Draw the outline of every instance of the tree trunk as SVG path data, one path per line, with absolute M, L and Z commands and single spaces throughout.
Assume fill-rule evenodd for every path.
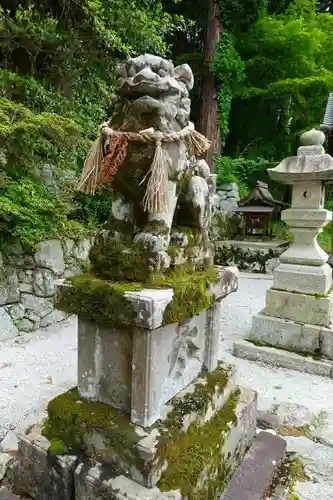
M 214 75 L 210 71 L 210 65 L 212 58 L 215 53 L 217 44 L 220 39 L 222 28 L 219 5 L 218 0 L 207 0 L 207 10 L 208 12 L 207 27 L 205 35 L 204 54 L 204 71 L 202 77 L 200 100 L 200 106 L 199 131 L 207 137 L 212 142 L 212 146 L 206 155 L 206 160 L 212 171 L 215 171 L 214 158 L 214 154 L 219 153 L 221 149 L 221 141 L 218 117 L 218 107 L 217 92 Z

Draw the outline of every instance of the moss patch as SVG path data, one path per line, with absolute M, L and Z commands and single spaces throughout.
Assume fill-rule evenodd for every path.
M 131 303 L 124 296 L 125 291 L 142 291 L 142 284 L 134 283 L 117 283 L 96 278 L 89 274 L 82 274 L 67 279 L 73 285 L 63 289 L 59 300 L 55 307 L 71 314 L 78 314 L 83 318 L 89 321 L 95 321 L 103 323 L 119 324 L 117 325 L 132 323 L 136 314 Z
M 222 450 L 224 442 L 223 436 L 232 426 L 237 424 L 236 407 L 240 394 L 237 390 L 229 399 L 224 408 L 216 413 L 214 417 L 206 424 L 202 426 L 191 424 L 186 433 L 182 433 L 178 436 L 161 451 L 163 457 L 167 460 L 169 465 L 158 484 L 159 488 L 163 491 L 167 491 L 180 489 L 182 495 L 190 500 L 208 500 L 216 497 L 222 488 L 229 475 L 228 467 L 222 455 Z M 205 486 L 198 488 L 198 480 L 202 471 L 205 471 Z
M 312 437 L 311 432 L 309 426 L 301 427 L 297 427 L 281 426 L 279 429 L 279 434 L 282 436 L 304 437 L 305 437 L 312 440 Z
M 128 416 L 114 409 L 110 406 L 102 403 L 91 402 L 81 398 L 77 389 L 73 389 L 52 400 L 48 405 L 48 418 L 44 424 L 43 435 L 53 443 L 63 443 L 66 448 L 73 453 L 81 454 L 86 452 L 84 440 L 84 435 L 97 431 L 105 438 L 105 442 L 115 453 L 121 457 L 135 450 L 135 446 L 141 438 L 135 433 L 135 427 L 129 420 Z
M 124 297 L 125 292 L 141 291 L 144 287 L 153 288 L 172 288 L 175 292 L 172 300 L 165 310 L 164 319 L 165 324 L 183 322 L 199 314 L 212 305 L 214 298 L 209 292 L 209 285 L 219 282 L 219 275 L 215 268 L 194 269 L 190 267 L 180 267 L 175 270 L 171 270 L 166 274 L 153 274 L 144 282 L 116 282 L 95 277 L 89 274 L 84 274 L 68 278 L 72 287 L 64 288 L 56 306 L 60 310 L 73 314 L 77 314 L 90 321 L 121 325 L 127 325 L 133 323 L 136 313 L 133 308 L 131 302 Z
M 295 486 L 298 481 L 303 482 L 309 481 L 310 479 L 306 473 L 304 464 L 299 456 L 294 453 L 286 453 L 271 486 L 267 492 L 267 496 L 274 497 L 274 494 L 282 488 L 283 490 L 288 489 L 289 493 L 288 500 L 299 500 L 294 492 Z
M 139 246 L 132 243 L 131 239 L 118 240 L 111 237 L 104 238 L 102 234 L 95 241 L 90 251 L 90 258 L 92 274 L 99 278 L 110 280 L 125 281 L 144 282 L 147 278 L 149 274 L 149 255 L 144 249 Z
M 171 302 L 167 307 L 164 314 L 164 324 L 181 323 L 199 314 L 212 305 L 214 298 L 209 292 L 209 285 L 219 282 L 219 275 L 215 268 L 196 269 L 185 267 L 181 267 L 162 275 L 152 275 L 148 285 L 154 288 L 172 288 L 174 292 L 173 298 Z
M 43 433 L 53 444 L 53 452 L 63 453 L 67 452 L 99 459 L 93 448 L 86 449 L 84 436 L 96 431 L 103 438 L 109 456 L 113 456 L 121 474 L 125 471 L 121 469 L 134 466 L 144 474 L 148 474 L 152 468 L 161 466 L 167 459 L 168 467 L 158 485 L 165 491 L 180 488 L 184 494 L 188 495 L 189 500 L 211 500 L 219 492 L 228 476 L 229 469 L 221 456 L 223 441 L 223 432 L 227 432 L 231 426 L 237 422 L 235 410 L 239 397 L 238 390 L 233 394 L 223 409 L 218 411 L 209 422 L 202 423 L 209 405 L 214 403 L 214 397 L 224 391 L 230 374 L 230 368 L 221 363 L 213 373 L 205 373 L 205 383 L 198 383 L 193 392 L 187 394 L 183 399 L 174 398 L 172 411 L 167 415 L 166 419 L 156 424 L 160 434 L 156 456 L 149 465 L 140 458 L 137 451 L 137 444 L 141 439 L 127 415 L 101 403 L 91 402 L 80 397 L 77 389 L 70 390 L 51 401 L 48 406 L 48 418 L 44 425 Z M 207 469 L 207 480 L 202 490 L 198 491 L 197 483 L 200 473 Z M 184 422 L 187 416 L 195 414 L 197 419 L 184 431 Z

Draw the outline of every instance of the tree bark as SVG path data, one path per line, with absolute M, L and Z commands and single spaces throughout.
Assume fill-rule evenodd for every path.
M 220 16 L 220 12 L 218 0 L 207 0 L 207 6 L 208 16 L 204 47 L 204 71 L 202 76 L 200 100 L 200 106 L 199 131 L 207 137 L 212 142 L 212 146 L 206 154 L 205 158 L 213 173 L 215 171 L 214 158 L 214 154 L 221 152 L 221 140 L 218 115 L 218 105 L 216 84 L 214 75 L 210 70 L 210 64 L 216 50 L 216 46 L 220 39 L 222 30 L 222 25 Z

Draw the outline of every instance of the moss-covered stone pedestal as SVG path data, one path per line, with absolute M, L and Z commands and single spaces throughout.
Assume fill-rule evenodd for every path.
M 191 384 L 168 403 L 163 417 L 149 428 L 143 428 L 132 423 L 128 414 L 115 409 L 110 406 L 82 398 L 76 388 L 61 395 L 48 404 L 48 420 L 27 430 L 25 434 L 19 437 L 19 454 L 10 471 L 10 475 L 18 488 L 40 500 L 168 500 L 214 500 L 223 491 L 232 473 L 254 438 L 256 426 L 256 393 L 236 386 L 234 369 L 219 363 L 217 368 L 211 373 L 204 372 Z
M 237 274 L 233 268 L 208 268 L 176 271 L 172 274 L 151 278 L 151 289 L 137 284 L 114 283 L 85 275 L 58 283 L 58 307 L 78 314 L 78 387 L 49 402 L 47 421 L 28 429 L 19 439 L 19 453 L 10 473 L 16 487 L 39 500 L 99 500 L 106 499 L 165 500 L 169 499 L 210 500 L 216 499 L 226 485 L 232 471 L 246 451 L 254 436 L 256 425 L 256 393 L 236 387 L 234 369 L 218 362 L 221 299 L 237 288 Z

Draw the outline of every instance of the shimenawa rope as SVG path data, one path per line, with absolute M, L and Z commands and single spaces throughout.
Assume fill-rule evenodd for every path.
M 129 142 L 155 143 L 155 152 L 152 164 L 142 183 L 149 177 L 143 201 L 144 210 L 151 212 L 163 212 L 168 210 L 167 201 L 169 164 L 170 160 L 166 152 L 163 148 L 163 144 L 167 143 L 184 141 L 189 151 L 196 156 L 200 156 L 208 150 L 212 143 L 190 125 L 178 132 L 166 134 L 152 129 L 147 129 L 137 133 L 131 132 L 116 131 L 110 128 L 106 122 L 101 127 L 100 135 L 93 144 L 85 162 L 77 190 L 89 194 L 94 194 L 102 185 L 111 184 L 119 167 L 125 159 Z M 104 157 L 104 143 L 107 138 L 109 143 L 109 150 Z

